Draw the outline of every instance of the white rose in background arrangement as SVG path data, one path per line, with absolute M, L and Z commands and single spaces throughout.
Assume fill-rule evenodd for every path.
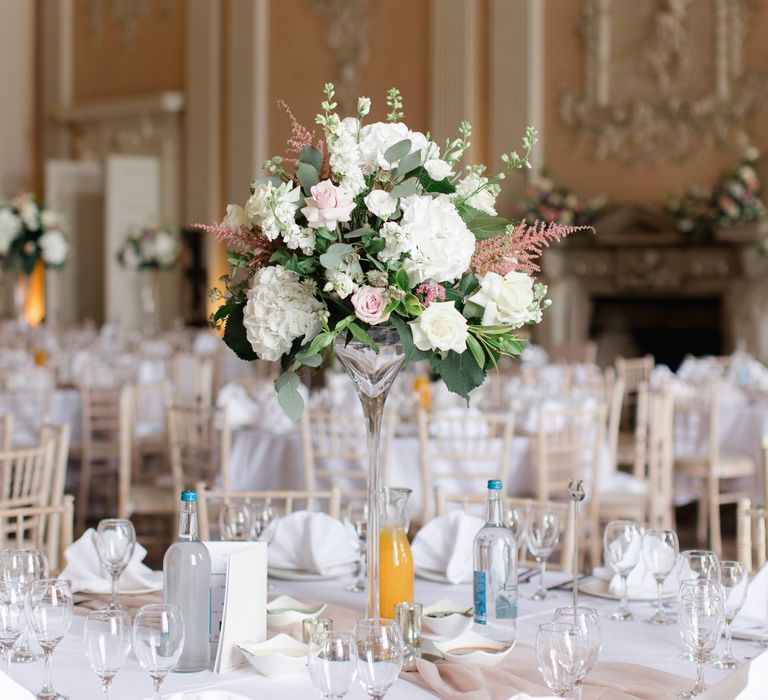
M 497 213 L 495 209 L 496 197 L 487 189 L 477 190 L 488 183 L 488 179 L 471 173 L 461 180 L 456 187 L 456 195 L 461 198 L 465 198 L 467 203 L 472 207 L 493 216 Z
M 56 267 L 63 265 L 66 261 L 69 249 L 69 245 L 62 232 L 56 229 L 46 231 L 40 238 L 39 242 L 42 258 L 44 263 L 49 266 Z
M 330 180 L 324 180 L 311 187 L 311 196 L 306 198 L 306 206 L 301 210 L 307 220 L 309 227 L 317 229 L 323 227 L 333 231 L 342 222 L 348 222 L 355 207 L 353 196 L 343 188 L 335 186 Z
M 397 199 L 387 192 L 379 189 L 380 190 L 373 190 L 364 198 L 364 202 L 371 213 L 382 219 L 386 219 L 396 211 L 397 205 Z
M 250 220 L 244 209 L 240 206 L 236 204 L 228 204 L 226 208 L 226 215 L 221 225 L 228 227 L 231 231 L 236 231 L 242 228 L 250 228 Z
M 24 196 L 19 203 L 19 215 L 25 226 L 29 231 L 37 231 L 40 226 L 40 213 L 37 205 L 31 197 Z
M 468 302 L 473 303 L 483 308 L 482 325 L 509 325 L 517 327 L 528 321 L 529 309 L 534 302 L 533 278 L 523 272 L 511 271 L 503 276 L 493 272 L 488 272 L 480 278 L 480 290 L 468 299 Z
M 8 208 L 2 208 L 0 211 L 0 255 L 6 255 L 8 252 L 13 241 L 21 231 L 22 225 L 21 219 Z
M 414 195 L 400 200 L 403 213 L 400 226 L 411 246 L 411 257 L 404 263 L 411 287 L 426 281 L 443 282 L 452 282 L 459 278 L 468 268 L 475 248 L 475 237 L 462 220 L 449 198 L 445 194 L 435 197 Z
M 424 166 L 430 178 L 436 181 L 444 180 L 452 174 L 452 168 L 450 164 L 445 161 L 438 158 L 436 158 L 425 161 Z
M 278 265 L 260 269 L 254 277 L 253 284 L 248 292 L 243 321 L 247 338 L 258 358 L 274 362 L 289 351 L 294 339 L 304 336 L 304 342 L 309 341 L 322 330 L 322 321 L 326 314 L 325 306 L 314 297 L 311 285 L 302 281 L 298 275 Z
M 172 267 L 176 260 L 178 253 L 178 243 L 175 237 L 170 232 L 160 230 L 157 234 L 154 241 L 154 253 L 159 265 L 163 267 Z
M 274 188 L 270 182 L 257 185 L 248 200 L 245 207 L 245 212 L 252 223 L 258 223 L 270 214 L 269 201 L 270 196 Z
M 63 223 L 63 222 L 59 214 L 48 209 L 44 209 L 40 214 L 40 220 L 43 228 L 47 230 L 52 229 L 60 229 Z
M 418 349 L 425 351 L 434 350 L 447 351 L 452 350 L 458 353 L 466 351 L 466 341 L 468 334 L 468 324 L 466 319 L 456 308 L 453 302 L 432 302 L 417 319 L 409 323 L 412 333 L 414 343 Z

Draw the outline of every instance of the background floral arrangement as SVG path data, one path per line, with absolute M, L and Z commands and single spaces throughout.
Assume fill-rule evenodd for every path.
M 40 259 L 47 267 L 60 268 L 65 264 L 69 253 L 69 245 L 64 234 L 65 222 L 61 215 L 40 205 L 30 193 L 22 193 L 6 204 L 0 204 L 0 263 L 3 267 L 16 270 L 29 276 Z
M 514 330 L 541 320 L 547 288 L 533 278 L 543 247 L 576 229 L 555 224 L 515 225 L 495 212 L 501 182 L 511 170 L 530 167 L 529 156 L 537 132 L 529 126 L 523 139 L 523 151 L 501 155 L 503 170 L 490 177 L 482 165 L 458 166 L 470 144 L 471 126 L 467 121 L 459 126 L 459 136 L 440 147 L 427 136 L 405 125 L 401 95 L 395 87 L 387 92 L 388 121 L 362 125 L 372 106 L 369 98 L 359 97 L 356 115 L 342 120 L 335 112 L 334 85 L 326 84 L 322 111 L 315 119 L 324 132 L 322 140 L 298 123 L 284 104 L 294 126 L 285 157 L 275 157 L 264 163 L 268 176 L 251 183 L 251 195 L 244 207 L 230 203 L 222 224 L 202 226 L 227 244 L 231 273 L 223 277 L 224 291 L 213 290 L 212 298 L 222 302 L 212 318 L 213 325 L 225 324 L 223 339 L 243 360 L 280 360 L 284 371 L 275 383 L 281 406 L 294 419 L 303 409 L 296 373 L 302 366 L 318 367 L 340 333 L 377 349 L 367 330 L 383 324 L 396 328 L 409 361 L 428 360 L 450 390 L 466 398 L 503 355 L 519 355 L 523 348 Z
M 530 223 L 538 221 L 553 222 L 564 225 L 592 226 L 609 201 L 604 194 L 588 199 L 581 198 L 573 192 L 564 187 L 557 187 L 550 177 L 542 175 L 526 188 L 518 205 L 518 215 L 524 220 Z
M 682 197 L 672 199 L 668 206 L 669 213 L 676 217 L 678 228 L 685 233 L 702 237 L 711 237 L 716 229 L 727 228 L 737 225 L 760 222 L 766 218 L 766 208 L 761 196 L 761 186 L 755 168 L 760 153 L 754 148 L 748 148 L 738 166 L 733 171 L 723 175 L 717 184 L 711 189 L 696 187 L 689 188 Z
M 127 270 L 140 270 L 153 269 L 168 270 L 174 268 L 180 253 L 180 245 L 177 232 L 172 229 L 147 226 L 132 229 L 125 238 L 117 254 L 118 263 Z

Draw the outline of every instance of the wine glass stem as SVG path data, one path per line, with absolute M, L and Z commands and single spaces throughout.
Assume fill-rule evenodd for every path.
M 732 642 L 732 620 L 726 620 L 725 626 L 726 628 L 726 645 L 724 659 L 729 661 L 733 659 Z
M 628 608 L 628 591 L 627 574 L 622 574 L 622 595 L 620 607 L 622 612 L 626 612 Z
M 702 658 L 697 658 L 697 676 L 696 683 L 693 690 L 693 694 L 698 694 L 702 692 L 705 688 L 704 683 L 704 662 Z
M 13 652 L 14 644 L 6 644 L 3 648 L 4 655 L 6 664 L 7 673 L 10 679 L 12 677 L 11 673 L 12 665 L 11 661 Z
M 118 604 L 118 591 L 119 573 L 114 571 L 111 573 L 112 581 L 112 607 L 116 608 Z
M 155 700 L 162 700 L 162 696 L 160 691 L 163 678 L 159 677 L 153 677 L 154 689 L 154 696 Z
M 659 616 L 663 616 L 663 579 L 656 578 L 657 588 L 657 612 Z
M 582 682 L 578 682 L 574 684 L 573 691 L 574 700 L 581 700 L 582 696 Z
M 540 564 L 540 591 L 541 595 L 546 595 L 545 581 L 546 571 L 546 566 L 547 562 L 546 558 L 542 558 Z
M 111 687 L 112 677 L 106 677 L 102 679 L 102 689 L 106 700 L 110 700 L 111 692 Z
M 43 646 L 43 651 L 45 674 L 45 679 L 44 686 L 41 692 L 44 695 L 54 695 L 54 691 L 52 683 L 52 679 L 51 664 L 53 649 L 47 646 Z

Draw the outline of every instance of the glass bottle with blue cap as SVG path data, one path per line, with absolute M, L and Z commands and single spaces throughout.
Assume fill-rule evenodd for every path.
M 475 536 L 473 555 L 474 572 L 473 577 L 474 616 L 475 628 L 479 633 L 499 641 L 515 641 L 516 628 L 518 593 L 517 566 L 517 549 L 513 533 L 505 526 L 504 517 L 502 481 L 489 479 L 486 523 Z

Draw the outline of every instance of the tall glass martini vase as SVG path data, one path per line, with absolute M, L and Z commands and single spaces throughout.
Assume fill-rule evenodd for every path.
M 397 331 L 390 327 L 373 327 L 367 333 L 378 346 L 378 353 L 367 346 L 353 339 L 346 343 L 347 337 L 339 336 L 335 345 L 335 355 L 353 381 L 362 404 L 363 412 L 367 422 L 368 437 L 369 467 L 367 483 L 368 511 L 368 550 L 370 575 L 367 602 L 367 618 L 379 618 L 380 600 L 379 575 L 379 524 L 378 493 L 380 489 L 380 460 L 381 426 L 385 402 L 392 384 L 405 363 L 405 354 Z

